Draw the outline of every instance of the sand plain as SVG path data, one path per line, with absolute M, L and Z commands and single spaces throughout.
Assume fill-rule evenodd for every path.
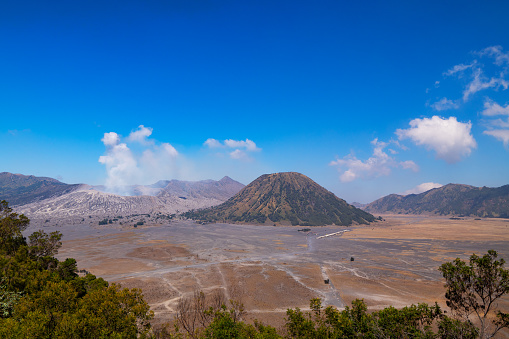
M 195 290 L 202 290 L 206 293 L 222 288 L 227 297 L 239 298 L 245 305 L 247 320 L 255 318 L 276 326 L 282 323 L 287 308 L 309 309 L 310 298 L 321 298 L 324 304 L 342 308 L 356 298 L 363 298 L 371 310 L 392 306 L 398 307 L 423 302 L 432 304 L 436 301 L 445 308 L 443 281 L 438 268 L 444 262 L 458 258 L 467 259 L 473 252 L 480 255 L 493 248 L 505 259 L 509 259 L 509 220 L 464 218 L 457 220 L 441 217 L 386 215 L 384 221 L 365 226 L 341 227 L 336 226 L 312 227 L 310 232 L 298 232 L 303 227 L 282 227 L 218 224 L 201 225 L 190 221 L 176 221 L 163 225 L 115 228 L 80 225 L 42 228 L 48 232 L 56 229 L 63 233 L 63 245 L 58 255 L 61 260 L 70 257 L 77 259 L 79 269 L 84 269 L 111 282 L 117 282 L 128 288 L 139 287 L 155 313 L 154 325 L 158 325 L 172 319 L 179 298 L 192 295 Z M 350 230 L 339 235 L 318 239 L 316 237 L 343 230 Z M 507 297 L 499 306 L 509 311 Z

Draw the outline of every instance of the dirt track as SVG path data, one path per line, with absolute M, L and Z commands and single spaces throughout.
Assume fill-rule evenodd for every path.
M 181 296 L 190 295 L 197 289 L 209 291 L 219 288 L 242 299 L 249 316 L 273 324 L 280 322 L 287 308 L 308 308 L 310 299 L 320 297 L 326 305 L 341 307 L 357 298 L 364 298 L 370 308 L 377 309 L 392 305 L 398 307 L 420 302 L 445 304 L 441 276 L 437 269 L 441 263 L 459 257 L 465 259 L 473 253 L 483 254 L 489 249 L 496 249 L 502 257 L 509 259 L 509 222 L 505 220 L 453 220 L 442 218 L 387 216 L 387 221 L 366 226 L 345 227 L 313 227 L 311 233 L 298 232 L 299 227 L 287 227 L 228 225 L 223 224 L 199 225 L 192 222 L 176 222 L 163 226 L 125 229 L 93 228 L 83 225 L 57 228 L 64 234 L 64 244 L 58 256 L 63 259 L 70 257 L 77 258 L 80 269 L 85 269 L 112 282 L 120 282 L 123 286 L 142 288 L 146 299 L 156 314 L 156 324 L 171 319 L 176 304 Z M 316 237 L 346 229 L 352 230 L 343 234 L 319 239 Z M 274 312 L 282 315 L 274 318 Z M 507 303 L 501 306 L 509 308 Z

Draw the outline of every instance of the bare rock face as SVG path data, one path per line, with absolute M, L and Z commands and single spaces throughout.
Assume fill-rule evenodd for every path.
M 189 199 L 185 199 L 174 196 L 159 197 L 149 196 L 122 196 L 109 193 L 100 192 L 91 188 L 86 188 L 72 192 L 64 195 L 25 205 L 16 210 L 32 218 L 63 218 L 81 216 L 124 216 L 136 214 L 148 214 L 157 213 L 172 214 L 188 210 L 193 208 L 206 207 L 218 204 L 223 201 L 211 198 Z
M 85 185 L 67 185 L 53 179 L 22 176 L 30 179 L 14 183 L 8 180 L 3 181 L 10 184 L 9 192 L 13 191 L 13 187 L 19 190 L 24 190 L 27 196 L 36 197 L 26 200 L 20 200 L 15 209 L 17 213 L 23 213 L 31 219 L 33 224 L 44 224 L 49 222 L 53 224 L 79 223 L 83 222 L 96 223 L 105 220 L 112 223 L 126 217 L 142 221 L 170 218 L 176 214 L 196 209 L 218 205 L 234 195 L 245 186 L 227 177 L 218 181 L 208 180 L 194 182 L 173 180 L 169 181 L 161 181 L 153 185 L 146 186 L 140 185 L 125 187 L 136 195 L 126 196 L 104 192 L 105 187 Z M 58 187 L 49 193 L 48 189 L 40 191 L 41 183 L 43 188 L 47 185 Z M 11 177 L 2 173 L 0 177 L 10 178 Z M 30 192 L 30 188 L 34 188 L 36 192 Z

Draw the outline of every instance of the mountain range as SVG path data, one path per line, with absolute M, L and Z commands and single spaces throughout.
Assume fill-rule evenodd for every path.
M 189 211 L 183 216 L 196 220 L 207 222 L 247 223 L 283 225 L 300 225 L 307 226 L 330 225 L 349 225 L 353 223 L 366 224 L 375 220 L 374 216 L 347 203 L 330 192 L 303 174 L 292 172 L 266 174 L 261 176 L 245 187 L 241 191 L 224 203 L 207 209 Z
M 350 205 L 304 175 L 294 172 L 267 174 L 261 176 L 247 186 L 227 177 L 217 181 L 213 180 L 192 181 L 162 180 L 150 185 L 135 185 L 116 188 L 131 195 L 126 196 L 107 192 L 107 187 L 82 184 L 67 184 L 52 178 L 1 172 L 0 177 L 0 200 L 7 200 L 17 213 L 23 213 L 34 221 L 59 220 L 59 224 L 67 222 L 79 223 L 85 220 L 95 223 L 99 220 L 138 215 L 161 217 L 188 212 L 183 216 L 206 222 L 221 222 L 287 225 L 321 225 L 325 224 L 348 225 L 352 223 L 363 224 L 374 220 L 373 214 L 416 214 L 491 217 L 509 217 L 509 184 L 496 188 L 480 187 L 458 184 L 450 184 L 418 194 L 403 195 L 391 194 L 366 205 L 357 203 Z
M 28 176 L 3 172 L 0 176 L 0 200 L 7 200 L 11 206 L 15 208 L 16 212 L 25 214 L 35 222 L 39 220 L 56 220 L 66 221 L 88 218 L 95 220 L 107 217 L 114 217 L 145 214 L 162 214 L 167 215 L 184 212 L 191 209 L 208 207 L 222 203 L 242 189 L 244 185 L 226 176 L 218 181 L 211 180 L 195 181 L 160 181 L 152 185 L 137 185 L 120 188 L 133 192 L 133 196 L 124 196 L 105 192 L 105 187 L 82 184 L 66 184 L 54 179 L 43 177 Z
M 494 188 L 484 187 L 477 187 L 460 184 L 449 184 L 444 186 L 437 188 L 418 194 L 403 195 L 393 194 L 383 197 L 365 206 L 364 209 L 371 213 L 389 213 L 412 214 L 430 214 L 485 217 L 509 217 L 509 185 Z

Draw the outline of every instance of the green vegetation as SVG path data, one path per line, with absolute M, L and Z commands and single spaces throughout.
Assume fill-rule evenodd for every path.
M 262 175 L 243 189 L 236 195 L 221 205 L 206 209 L 187 212 L 182 216 L 202 222 L 221 222 L 267 224 L 286 224 L 306 226 L 334 225 L 350 225 L 354 223 L 365 224 L 375 221 L 374 216 L 347 203 L 302 174 L 290 172 Z
M 112 219 L 104 218 L 104 219 L 98 222 L 98 225 L 103 225 L 112 224 L 114 221 L 118 221 L 118 219 Z
M 27 241 L 22 234 L 30 221 L 24 216 L 13 213 L 6 201 L 1 201 L 0 207 L 0 338 L 139 338 L 148 337 L 150 329 L 149 321 L 152 316 L 148 304 L 143 300 L 140 289 L 123 289 L 117 284 L 110 285 L 102 279 L 89 274 L 83 277 L 78 277 L 76 260 L 69 258 L 61 262 L 54 257 L 61 245 L 61 236 L 59 232 L 46 233 L 42 231 L 32 233 Z
M 223 303 L 221 307 L 204 306 L 204 298 L 196 299 L 196 293 L 191 305 L 203 305 L 196 309 L 190 309 L 172 324 L 168 324 L 161 330 L 156 333 L 156 338 L 257 338 L 261 339 L 286 338 L 312 339 L 317 338 L 444 338 L 478 338 L 478 329 L 469 322 L 463 322 L 447 317 L 437 304 L 430 306 L 426 304 L 412 305 L 399 310 L 391 306 L 380 311 L 369 313 L 363 300 L 354 300 L 351 306 L 340 311 L 333 307 L 322 307 L 320 299 L 312 299 L 310 303 L 311 312 L 304 312 L 297 308 L 288 310 L 285 324 L 283 328 L 278 330 L 270 326 L 266 326 L 255 321 L 253 325 L 242 322 L 239 318 L 239 310 L 233 302 L 229 309 Z
M 447 293 L 446 291 L 447 304 L 458 318 L 468 322 L 472 316 L 480 323 L 479 329 L 480 333 L 480 338 L 491 338 L 502 328 L 509 326 L 509 313 L 503 313 L 499 311 L 494 311 L 493 309 L 498 299 L 509 293 L 509 269 L 504 269 L 505 259 L 496 260 L 498 256 L 497 252 L 491 250 L 482 257 L 473 254 L 470 258 L 469 265 L 460 259 L 441 265 L 440 270 L 446 280 Z

